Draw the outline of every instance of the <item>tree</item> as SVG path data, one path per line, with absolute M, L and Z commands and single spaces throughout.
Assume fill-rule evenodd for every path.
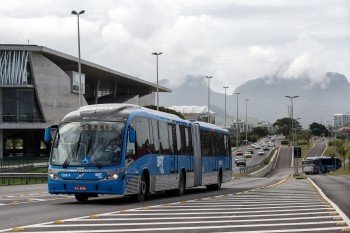
M 307 142 L 308 148 L 309 148 L 310 141 L 312 134 L 310 130 L 302 130 L 299 135 L 299 139 L 301 139 L 303 141 Z
M 318 122 L 313 122 L 313 123 L 309 125 L 309 128 L 313 134 L 313 135 L 318 136 L 324 136 L 328 134 L 328 131 L 324 125 L 322 124 L 316 123 Z
M 334 147 L 335 145 L 336 150 L 338 153 L 338 154 L 342 156 L 342 157 L 344 168 L 345 170 L 345 156 L 348 154 L 349 150 L 348 145 L 347 147 L 347 142 L 346 142 L 342 140 L 335 140 L 333 143 Z
M 178 116 L 183 119 L 184 119 L 184 117 L 181 113 L 171 109 L 165 107 L 159 106 L 159 111 L 173 114 Z M 143 106 L 150 109 L 156 110 L 158 108 L 154 105 L 149 105 L 147 106 Z
M 282 134 L 286 136 L 290 136 L 291 131 L 291 127 L 292 119 L 287 117 L 279 119 L 277 119 L 275 123 L 273 125 L 274 127 L 278 127 L 277 133 Z M 299 122 L 295 119 L 293 119 L 293 122 L 294 130 L 301 130 L 302 127 L 301 126 Z

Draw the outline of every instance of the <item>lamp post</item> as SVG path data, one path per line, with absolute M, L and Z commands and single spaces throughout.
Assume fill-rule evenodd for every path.
M 208 123 L 210 123 L 210 79 L 213 77 L 211 76 L 205 76 L 208 80 Z
M 156 55 L 156 74 L 157 78 L 156 76 L 157 80 L 156 82 L 157 98 L 157 111 L 159 111 L 159 87 L 158 80 L 159 82 L 158 77 L 158 56 L 162 54 L 162 52 L 153 52 L 152 55 Z
M 236 92 L 235 95 L 236 93 L 237 101 L 237 108 L 236 123 L 236 146 L 238 149 L 238 145 L 239 139 L 238 140 L 239 135 L 238 122 L 238 95 L 241 93 Z
M 79 82 L 79 102 L 80 108 L 82 105 L 82 101 L 81 80 L 81 63 L 80 46 L 80 32 L 79 19 L 79 15 L 84 14 L 85 12 L 85 10 L 81 10 L 78 14 L 76 10 L 72 10 L 70 14 L 77 15 L 78 34 L 78 64 Z
M 246 105 L 246 109 L 245 124 L 245 135 L 246 133 L 245 138 L 246 142 L 245 140 L 246 144 L 245 142 L 246 148 L 247 149 L 248 142 L 247 138 L 248 130 L 247 115 L 247 106 L 249 99 L 245 99 Z
M 294 98 L 298 98 L 300 96 L 285 96 L 286 98 L 290 98 L 291 102 L 291 120 L 292 124 L 291 122 L 292 136 L 292 142 L 293 154 L 293 158 L 294 156 L 294 140 L 293 123 L 293 113 L 294 109 L 293 104 L 293 100 Z M 295 176 L 298 175 L 298 158 L 296 158 L 295 170 L 295 174 L 294 174 Z
M 223 86 L 223 87 L 225 91 L 225 122 L 224 120 L 225 124 L 224 128 L 226 128 L 227 124 L 226 126 L 227 115 L 226 117 L 227 114 L 226 101 L 226 89 L 229 87 L 227 86 Z

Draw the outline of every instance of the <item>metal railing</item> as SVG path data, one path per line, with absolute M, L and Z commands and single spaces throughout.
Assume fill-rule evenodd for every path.
M 44 183 L 47 181 L 48 177 L 48 173 L 0 173 L 1 186 L 2 185 L 22 184 L 37 183 Z

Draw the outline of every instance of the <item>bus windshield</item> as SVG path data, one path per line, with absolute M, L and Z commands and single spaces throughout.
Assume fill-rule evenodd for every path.
M 91 122 L 78 122 L 64 123 L 60 125 L 53 142 L 53 147 L 50 162 L 53 165 L 60 165 L 64 167 L 71 166 L 95 166 L 99 167 L 105 165 L 118 165 L 121 161 L 121 156 L 122 134 L 124 127 L 124 123 L 116 122 L 102 122 L 95 121 Z

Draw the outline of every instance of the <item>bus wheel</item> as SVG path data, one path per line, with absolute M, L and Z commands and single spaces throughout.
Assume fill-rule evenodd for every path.
M 221 188 L 222 180 L 222 174 L 223 173 L 219 172 L 217 180 L 217 184 L 208 185 L 205 187 L 209 190 L 219 190 Z
M 75 194 L 75 197 L 78 202 L 87 202 L 89 197 L 87 194 Z
M 178 196 L 182 196 L 185 192 L 185 177 L 183 172 L 181 172 L 179 180 L 179 187 L 177 193 Z
M 144 201 L 146 197 L 147 193 L 146 194 L 147 189 L 147 185 L 146 180 L 144 175 L 142 175 L 140 183 L 139 193 L 137 195 L 137 201 L 140 202 Z

